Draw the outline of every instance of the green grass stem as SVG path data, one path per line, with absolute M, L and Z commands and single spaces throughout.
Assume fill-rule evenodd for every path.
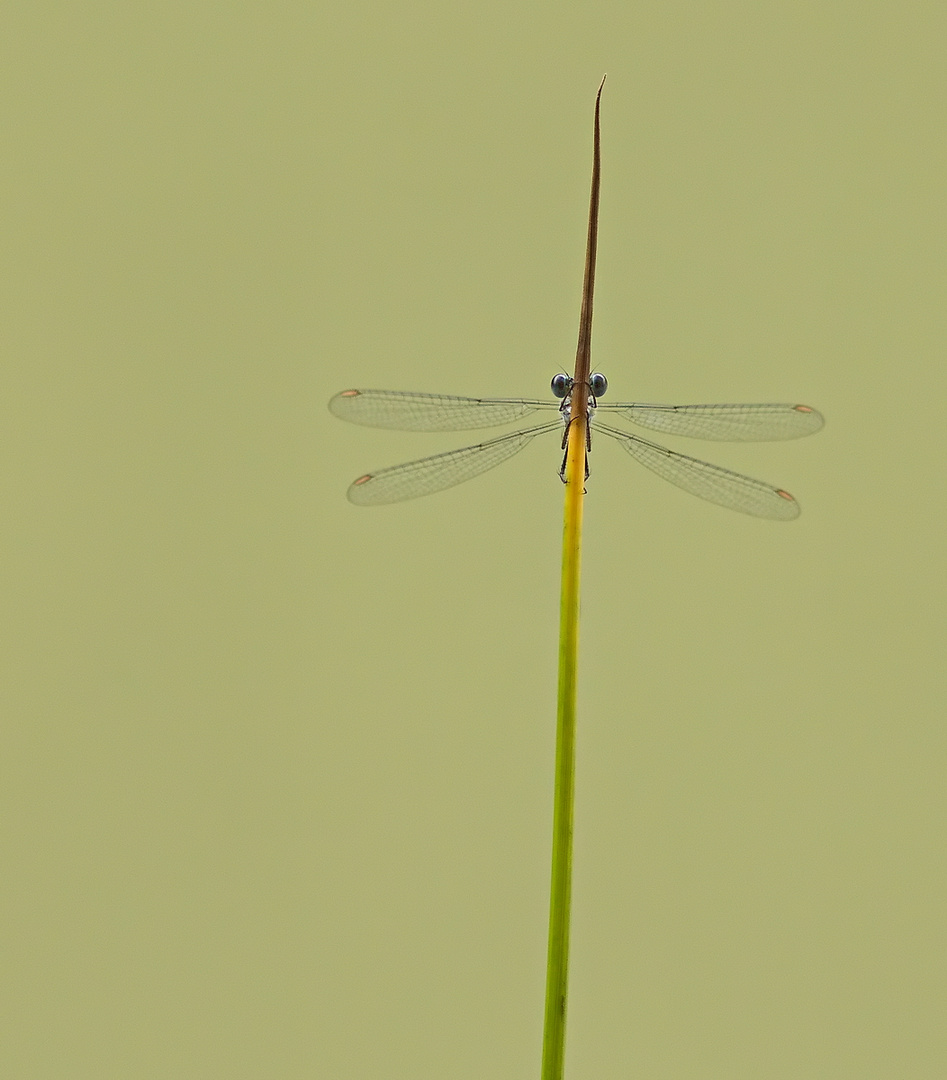
M 565 496 L 561 597 L 554 811 L 550 911 L 541 1080 L 562 1080 L 564 1064 L 572 871 L 578 626 L 580 583 L 580 553 L 584 486 L 586 425 L 584 417 L 578 416 L 570 426 Z

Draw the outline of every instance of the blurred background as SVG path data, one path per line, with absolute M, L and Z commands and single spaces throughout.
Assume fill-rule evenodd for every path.
M 587 215 L 593 97 L 603 72 L 603 184 L 593 365 L 610 377 L 609 401 L 805 401 L 826 413 L 826 430 L 796 444 L 670 444 L 791 489 L 804 513 L 790 525 L 758 521 L 700 502 L 651 475 L 603 438 L 595 442 L 585 515 L 573 938 L 567 1077 L 931 1078 L 946 1075 L 944 528 L 946 148 L 943 4 L 683 2 L 306 4 L 269 4 L 13 3 L 6 8 L 2 85 L 2 650 L 3 1075 L 20 1078 L 517 1078 L 539 1074 L 549 872 L 562 498 L 557 441 L 538 441 L 501 469 L 432 498 L 378 510 L 351 507 L 344 489 L 360 472 L 461 445 L 469 437 L 368 431 L 330 417 L 326 400 L 348 385 L 491 396 L 545 396 L 552 374 L 573 364 Z

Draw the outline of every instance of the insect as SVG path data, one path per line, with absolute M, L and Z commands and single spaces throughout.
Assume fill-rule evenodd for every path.
M 352 483 L 347 496 L 356 505 L 375 505 L 396 502 L 430 494 L 461 483 L 504 462 L 541 434 L 568 429 L 575 386 L 573 379 L 561 372 L 552 379 L 553 400 L 514 398 L 477 398 L 383 390 L 345 390 L 330 399 L 329 408 L 336 417 L 364 426 L 410 431 L 460 431 L 501 425 L 537 414 L 557 412 L 558 416 L 487 441 L 365 474 Z M 606 377 L 593 372 L 588 381 L 587 406 L 589 447 L 593 430 L 615 440 L 637 461 L 680 488 L 716 504 L 761 518 L 791 520 L 800 514 L 799 504 L 786 490 L 665 447 L 650 440 L 601 422 L 599 416 L 626 420 L 639 427 L 671 435 L 719 441 L 765 441 L 793 439 L 816 433 L 824 424 L 821 414 L 807 405 L 782 403 L 673 405 L 601 402 L 607 390 Z

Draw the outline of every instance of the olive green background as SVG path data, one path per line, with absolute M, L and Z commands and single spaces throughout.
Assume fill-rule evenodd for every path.
M 944 634 L 947 155 L 942 3 L 510 3 L 356 3 L 8 3 L 0 78 L 2 125 L 2 634 L 2 1075 L 19 1078 L 518 1078 L 538 1075 L 545 959 L 562 497 L 555 440 L 537 442 L 502 469 L 435 497 L 375 511 L 350 507 L 343 492 L 359 472 L 460 445 L 465 437 L 367 431 L 329 416 L 327 398 L 347 386 L 539 397 L 574 356 L 587 211 L 593 94 L 604 71 L 602 216 L 592 365 L 609 375 L 611 401 L 805 401 L 826 413 L 825 432 L 794 444 L 672 444 L 790 488 L 804 508 L 797 523 L 764 523 L 700 502 L 651 475 L 603 438 L 594 447 L 586 510 L 580 676 L 575 885 L 567 1077 L 933 1079 L 947 1075 Z

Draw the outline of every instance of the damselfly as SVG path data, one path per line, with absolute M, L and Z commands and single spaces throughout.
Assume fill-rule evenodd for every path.
M 446 395 L 374 390 L 346 390 L 332 397 L 328 408 L 339 418 L 364 426 L 410 431 L 457 431 L 503 425 L 537 413 L 559 412 L 559 417 L 484 442 L 362 475 L 349 486 L 348 498 L 357 505 L 375 505 L 402 501 L 454 486 L 490 469 L 516 454 L 538 435 L 568 428 L 574 385 L 569 375 L 557 374 L 552 381 L 553 400 L 513 398 L 471 398 Z M 614 439 L 637 461 L 677 486 L 708 501 L 755 516 L 788 521 L 800 515 L 799 503 L 786 490 L 664 447 L 645 438 L 592 419 L 600 412 L 664 434 L 720 441 L 765 441 L 794 439 L 817 432 L 823 425 L 823 417 L 809 406 L 789 403 L 676 405 L 600 402 L 608 383 L 603 375 L 594 372 L 589 379 L 587 413 L 589 438 L 593 429 Z

